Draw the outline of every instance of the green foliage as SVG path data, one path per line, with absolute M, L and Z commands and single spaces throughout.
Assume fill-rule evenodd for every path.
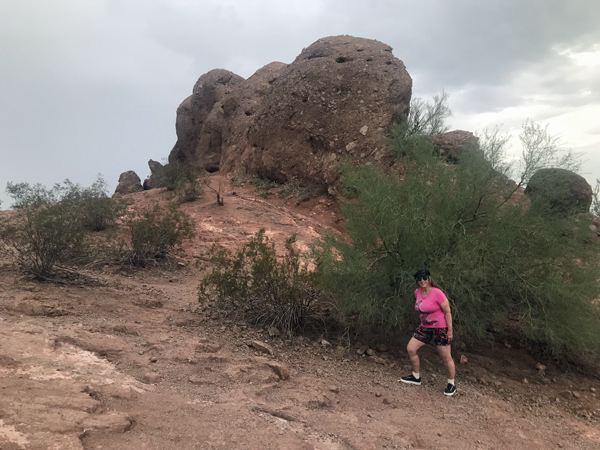
M 39 184 L 32 186 L 26 183 L 8 183 L 6 191 L 14 199 L 13 208 L 17 209 L 16 215 L 3 221 L 0 225 L 0 238 L 2 242 L 4 251 L 14 258 L 22 271 L 40 279 L 46 279 L 53 276 L 56 264 L 66 260 L 80 249 L 83 242 L 85 218 L 77 203 L 69 200 L 61 201 L 72 186 L 67 180 L 64 185 L 56 185 L 50 190 Z
M 301 185 L 297 178 L 294 177 L 287 182 L 283 184 L 278 194 L 279 198 L 292 197 L 296 199 L 295 205 L 298 206 L 303 202 L 307 201 L 313 198 L 319 194 L 318 192 L 313 189 Z
M 158 178 L 158 187 L 164 187 L 169 191 L 173 191 L 178 203 L 192 202 L 201 197 L 202 193 L 201 185 L 198 181 L 197 175 L 193 167 L 187 164 L 177 161 L 164 164 L 161 174 Z
M 82 216 L 83 224 L 84 228 L 91 231 L 101 231 L 115 226 L 117 219 L 125 213 L 127 205 L 125 201 L 119 198 L 112 198 L 108 196 L 108 189 L 105 180 L 99 175 L 97 179 L 90 187 L 84 188 L 77 184 L 73 184 L 69 180 L 65 180 L 63 188 L 63 193 L 60 201 L 72 203 L 75 208 L 79 208 L 79 211 Z
M 591 215 L 585 214 L 562 216 L 550 215 L 545 208 L 530 207 L 527 197 L 520 196 L 503 175 L 495 170 L 501 160 L 494 164 L 484 158 L 485 152 L 466 152 L 458 165 L 447 165 L 433 153 L 429 137 L 418 134 L 396 134 L 393 144 L 404 172 L 404 180 L 373 167 L 342 166 L 343 191 L 352 193 L 353 199 L 343 209 L 350 240 L 330 234 L 319 242 L 315 253 L 322 285 L 337 295 L 341 309 L 349 319 L 377 328 L 412 329 L 418 319 L 414 311 L 414 283 L 412 275 L 417 269 L 427 268 L 450 299 L 457 337 L 469 340 L 491 339 L 497 333 L 509 333 L 524 344 L 535 345 L 554 356 L 581 355 L 600 349 L 600 311 L 591 302 L 600 295 L 600 246 L 590 238 Z M 521 168 L 525 180 L 532 166 L 541 167 L 554 150 L 546 145 L 536 149 L 532 146 L 525 149 L 527 157 Z M 525 142 L 535 142 L 525 133 Z
M 176 204 L 170 204 L 167 208 L 156 205 L 151 209 L 142 212 L 136 211 L 131 212 L 125 223 L 131 239 L 131 249 L 125 252 L 126 256 L 131 264 L 145 268 L 150 263 L 165 258 L 175 247 L 180 246 L 185 239 L 191 239 L 194 235 L 194 223 L 190 216 L 180 210 Z
M 31 185 L 27 183 L 8 183 L 6 191 L 13 200 L 12 207 L 17 211 L 14 216 L 0 224 L 0 235 L 4 250 L 12 256 L 23 271 L 40 279 L 52 278 L 58 263 L 63 263 L 82 250 L 85 230 L 99 231 L 115 225 L 117 218 L 125 212 L 125 202 L 108 197 L 105 180 L 100 176 L 90 187 L 85 188 L 68 180 L 49 189 L 40 184 Z
M 274 244 L 265 236 L 265 230 L 261 229 L 247 244 L 234 255 L 222 247 L 214 246 L 210 252 L 210 261 L 213 267 L 211 272 L 202 279 L 199 291 L 199 301 L 215 299 L 223 306 L 241 313 L 249 322 L 263 326 L 273 326 L 285 332 L 294 332 L 304 327 L 313 315 L 313 309 L 321 294 L 314 286 L 314 273 L 309 271 L 306 265 L 301 264 L 299 254 L 293 247 L 295 236 L 288 238 L 285 243 L 286 253 L 281 261 L 277 258 Z

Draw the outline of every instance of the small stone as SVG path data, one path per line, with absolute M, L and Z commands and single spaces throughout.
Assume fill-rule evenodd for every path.
M 582 396 L 581 395 L 580 393 L 576 391 L 572 391 L 572 393 L 573 397 L 578 399 Z
M 339 393 L 340 391 L 339 387 L 334 385 L 332 385 L 328 387 L 328 390 L 333 393 Z
M 383 398 L 382 402 L 387 405 L 391 404 L 391 401 L 386 397 L 384 398 Z
M 591 392 L 594 393 L 596 392 L 596 389 L 592 387 L 591 389 L 590 387 Z
M 357 143 L 353 141 L 354 142 L 350 142 L 347 146 L 346 144 L 346 151 L 351 152 L 357 145 Z
M 523 378 L 522 383 L 525 384 L 529 384 L 529 380 L 528 382 L 527 378 Z
M 234 325 L 232 329 L 232 332 L 236 335 L 237 335 L 241 334 L 241 330 L 238 326 Z
M 369 360 L 373 362 L 379 364 L 384 365 L 386 364 L 386 360 L 382 358 L 375 355 L 373 355 L 369 357 Z
M 289 379 L 290 377 L 290 372 L 288 367 L 284 364 L 277 362 L 271 361 L 267 363 L 267 364 L 280 379 L 285 381 Z
M 332 344 L 328 341 L 324 339 L 323 338 L 320 342 L 322 346 L 331 346 Z
M 388 349 L 387 345 L 383 344 L 378 344 L 376 348 L 378 351 L 384 353 L 388 351 Z
M 376 397 L 381 397 L 382 395 L 382 393 L 380 392 L 376 392 Z
M 273 348 L 269 345 L 260 341 L 256 340 L 253 340 L 251 344 L 252 347 L 261 352 L 271 355 L 275 354 Z
M 494 385 L 497 387 L 501 387 L 502 385 L 503 384 L 499 381 L 494 381 Z
M 535 367 L 537 367 L 535 368 L 541 371 L 545 371 L 547 367 L 544 365 L 538 362 Z
M 327 361 L 328 359 L 329 358 L 325 355 L 323 355 L 322 358 L 324 361 Z
M 368 130 L 368 126 L 364 125 L 366 126 L 364 126 L 359 130 L 360 132 L 363 136 L 367 134 Z
M 468 359 L 463 353 L 460 357 L 460 364 L 466 364 L 468 361 Z
M 373 356 L 375 354 L 374 350 L 373 350 L 369 348 L 365 352 L 365 354 L 369 356 Z
M 155 357 L 151 357 L 149 361 L 152 363 L 155 363 L 159 360 Z
M 356 352 L 358 355 L 362 355 L 368 350 L 368 346 L 360 346 Z
M 568 399 L 573 397 L 572 392 L 568 390 L 567 390 L 560 392 L 560 395 Z
M 505 347 L 509 349 L 510 349 L 512 348 L 511 344 L 507 343 L 509 342 L 504 342 Z
M 147 384 L 155 384 L 161 381 L 163 379 L 162 378 L 159 374 L 155 373 L 148 373 L 144 374 L 141 381 Z

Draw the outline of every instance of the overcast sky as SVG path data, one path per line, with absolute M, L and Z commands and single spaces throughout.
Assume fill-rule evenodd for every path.
M 132 169 L 143 179 L 150 173 L 146 161 L 166 159 L 175 141 L 175 111 L 201 74 L 215 68 L 225 68 L 247 78 L 264 65 L 274 61 L 289 63 L 306 47 L 321 37 L 344 34 L 379 40 L 392 46 L 394 55 L 403 61 L 413 79 L 413 96 L 428 98 L 445 89 L 455 116 L 449 121 L 453 129 L 476 130 L 502 124 L 505 132 L 517 134 L 526 118 L 547 123 L 573 150 L 583 153 L 584 175 L 593 186 L 600 175 L 600 1 L 588 0 L 278 0 L 0 0 L 0 196 L 6 209 L 11 202 L 3 192 L 7 181 L 51 184 L 66 179 L 88 186 L 102 172 L 113 193 L 120 173 Z

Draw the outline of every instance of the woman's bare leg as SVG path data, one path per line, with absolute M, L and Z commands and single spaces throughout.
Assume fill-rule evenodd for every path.
M 455 365 L 451 355 L 451 345 L 445 346 L 437 346 L 438 353 L 442 359 L 449 379 L 453 380 L 455 377 Z
M 407 350 L 410 360 L 412 367 L 414 373 L 419 373 L 420 367 L 420 362 L 419 357 L 417 354 L 418 349 L 425 345 L 424 343 L 412 337 L 407 346 Z

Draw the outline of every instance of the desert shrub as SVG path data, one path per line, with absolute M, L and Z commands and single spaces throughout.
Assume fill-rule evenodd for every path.
M 194 223 L 190 216 L 180 210 L 176 204 L 171 204 L 167 207 L 156 205 L 151 209 L 143 211 L 132 211 L 126 219 L 125 224 L 129 232 L 132 247 L 125 251 L 126 258 L 131 264 L 145 268 L 149 263 L 164 259 L 178 246 L 186 239 L 194 237 Z
M 210 252 L 210 262 L 213 270 L 202 279 L 199 290 L 199 301 L 215 299 L 221 306 L 241 314 L 248 322 L 262 326 L 273 326 L 284 332 L 294 332 L 300 330 L 314 319 L 314 307 L 321 294 L 314 284 L 314 273 L 309 271 L 306 265 L 301 263 L 299 254 L 293 247 L 295 236 L 288 238 L 285 243 L 286 253 L 281 261 L 277 257 L 274 244 L 265 236 L 265 230 L 261 229 L 244 247 L 234 254 L 219 246 L 214 246 Z
M 271 180 L 257 177 L 251 177 L 248 182 L 255 187 L 255 193 L 262 198 L 267 199 L 271 196 L 270 190 L 278 185 L 277 183 Z
M 123 199 L 117 198 L 111 198 L 108 194 L 108 189 L 105 180 L 99 175 L 95 182 L 89 187 L 82 187 L 67 180 L 63 183 L 61 201 L 72 203 L 74 207 L 79 208 L 79 211 L 82 216 L 83 225 L 87 230 L 94 231 L 101 231 L 111 227 L 115 226 L 117 220 L 125 213 L 127 205 Z
M 298 206 L 303 202 L 307 201 L 316 196 L 320 193 L 318 189 L 305 186 L 301 185 L 298 179 L 294 177 L 282 185 L 281 189 L 279 190 L 278 194 L 279 198 L 292 197 L 296 199 L 295 205 Z
M 177 161 L 165 164 L 158 179 L 158 187 L 164 187 L 169 191 L 173 192 L 177 202 L 182 203 L 194 201 L 201 197 L 202 193 L 201 183 L 198 180 L 197 173 L 191 165 Z
M 415 325 L 413 272 L 421 268 L 429 269 L 451 302 L 456 337 L 466 340 L 490 340 L 499 335 L 507 335 L 525 345 L 534 346 L 555 357 L 587 354 L 600 348 L 600 310 L 592 303 L 600 294 L 600 246 L 592 240 L 589 229 L 591 214 L 556 216 L 544 208 L 530 206 L 528 198 L 518 195 L 518 187 L 546 162 L 556 163 L 559 150 L 555 147 L 527 146 L 516 187 L 485 158 L 486 152 L 466 152 L 459 165 L 448 165 L 432 152 L 429 139 L 425 135 L 412 134 L 410 145 L 402 141 L 406 134 L 395 134 L 395 142 L 402 150 L 395 153 L 403 170 L 404 182 L 396 175 L 371 166 L 346 166 L 342 168 L 343 192 L 349 192 L 353 198 L 343 209 L 349 240 L 329 233 L 315 246 L 319 278 L 323 287 L 334 293 L 346 318 L 374 328 L 408 330 Z M 527 142 L 534 142 L 531 129 L 544 130 L 525 124 Z
M 66 190 L 72 186 L 68 182 L 64 185 L 56 185 L 50 190 L 39 184 L 32 186 L 26 183 L 8 183 L 7 192 L 14 200 L 12 207 L 16 209 L 16 214 L 8 219 L 4 219 L 0 226 L 0 238 L 2 242 L 4 251 L 13 257 L 22 271 L 38 279 L 47 279 L 54 275 L 57 263 L 65 261 L 82 247 L 84 232 L 85 218 L 77 203 L 69 200 L 62 201 Z

